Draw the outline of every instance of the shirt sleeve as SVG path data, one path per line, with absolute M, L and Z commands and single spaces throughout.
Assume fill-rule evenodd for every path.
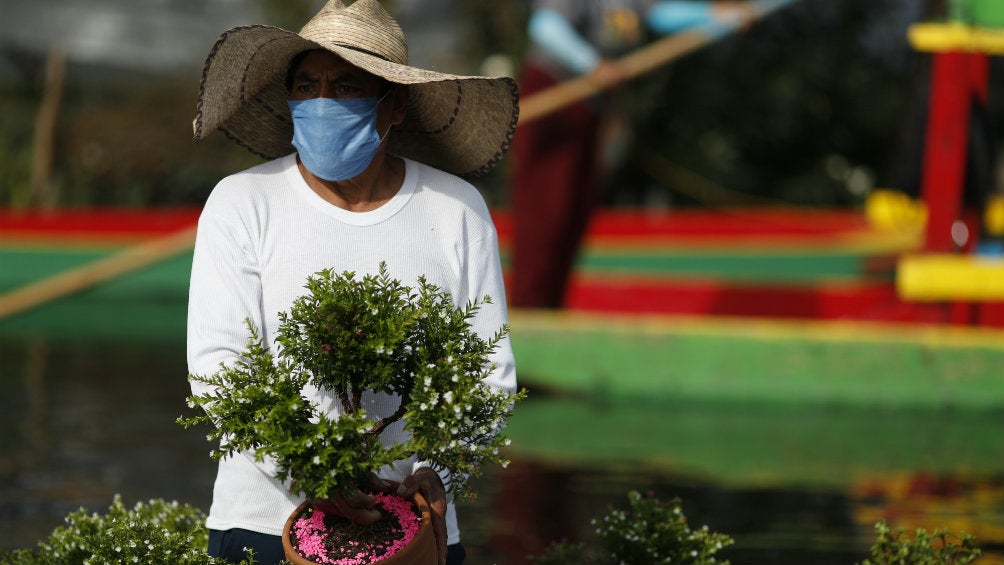
M 594 69 L 599 63 L 601 58 L 597 49 L 581 36 L 567 18 L 558 11 L 550 9 L 538 9 L 533 12 L 528 23 L 528 35 L 532 41 L 551 57 L 567 69 L 577 74 L 584 74 Z
M 493 228 L 488 235 L 474 246 L 471 259 L 472 268 L 469 272 L 469 285 L 473 289 L 472 298 L 482 299 L 485 295 L 491 297 L 492 302 L 482 306 L 473 323 L 475 331 L 484 339 L 490 338 L 508 322 L 506 296 L 496 233 Z M 491 358 L 495 368 L 488 378 L 488 384 L 511 395 L 515 393 L 517 388 L 515 363 L 509 337 L 507 334 L 499 343 Z
M 500 258 L 497 233 L 493 226 L 488 226 L 486 235 L 477 241 L 472 243 L 468 251 L 467 285 L 470 299 L 482 300 L 485 296 L 491 297 L 491 304 L 483 304 L 472 322 L 472 328 L 482 339 L 491 339 L 508 321 L 506 296 Z M 495 369 L 487 376 L 486 384 L 511 395 L 515 394 L 517 389 L 515 360 L 512 350 L 510 338 L 507 334 L 498 344 L 490 359 Z M 448 490 L 452 481 L 449 473 L 444 470 L 435 469 Z M 413 464 L 413 473 L 421 468 L 431 466 L 428 461 L 419 461 Z M 485 208 L 484 217 L 489 217 Z
M 199 219 L 190 281 L 187 332 L 187 348 L 189 374 L 203 376 L 218 372 L 222 365 L 231 366 L 245 350 L 250 336 L 247 320 L 264 336 L 261 296 L 261 286 L 256 252 L 247 228 L 230 209 L 230 205 L 220 205 L 219 201 L 211 197 Z M 273 460 L 256 461 L 253 453 L 248 452 L 236 456 L 244 456 L 268 476 L 276 476 L 277 468 Z M 206 383 L 190 380 L 193 395 L 202 395 L 212 391 Z
M 249 339 L 246 321 L 250 320 L 258 330 L 262 331 L 261 283 L 254 250 L 246 229 L 232 218 L 219 215 L 207 207 L 200 216 L 194 252 L 189 292 L 187 339 L 189 372 L 198 376 L 218 372 L 221 363 L 230 365 L 244 351 Z
M 646 24 L 657 33 L 666 35 L 690 28 L 709 25 L 714 22 L 710 1 L 679 0 L 664 0 L 654 4 L 646 13 Z

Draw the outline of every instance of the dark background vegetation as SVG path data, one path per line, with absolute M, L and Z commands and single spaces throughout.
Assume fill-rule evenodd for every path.
M 605 201 L 612 206 L 721 206 L 748 205 L 857 206 L 871 188 L 901 186 L 902 151 L 920 140 L 913 111 L 926 82 L 928 56 L 911 51 L 905 38 L 913 0 L 801 0 L 754 26 L 631 83 L 615 96 L 619 113 L 633 135 L 614 136 L 608 149 L 618 156 Z M 58 205 L 199 205 L 219 178 L 259 161 L 218 134 L 195 146 L 190 140 L 201 61 L 181 72 L 121 71 L 75 66 L 72 59 L 56 129 L 51 182 Z M 0 206 L 34 205 L 30 187 L 33 129 L 44 86 L 44 58 L 9 52 L 5 54 L 15 71 L 0 87 Z M 517 65 L 526 44 L 527 1 L 457 0 L 454 17 L 442 20 L 458 35 L 463 67 L 442 70 L 477 73 L 486 56 L 503 54 Z M 257 0 L 271 22 L 294 30 L 314 12 L 318 1 Z M 493 206 L 506 206 L 505 161 L 498 171 L 475 182 Z M 993 131 L 1002 132 L 1001 60 L 992 61 L 991 118 Z

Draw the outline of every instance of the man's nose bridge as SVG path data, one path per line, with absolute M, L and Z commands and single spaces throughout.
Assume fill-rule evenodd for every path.
M 334 87 L 333 82 L 329 80 L 325 77 L 319 82 L 318 91 L 319 97 L 324 98 L 334 98 Z

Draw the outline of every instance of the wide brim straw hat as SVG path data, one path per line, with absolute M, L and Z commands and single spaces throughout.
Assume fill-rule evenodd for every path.
M 238 26 L 223 33 L 210 51 L 204 67 L 193 130 L 196 142 L 218 129 L 250 151 L 269 160 L 295 152 L 291 143 L 293 132 L 285 80 L 290 63 L 297 54 L 312 49 L 326 49 L 363 70 L 397 84 L 409 86 L 410 100 L 405 120 L 391 131 L 388 151 L 468 178 L 482 174 L 494 167 L 510 146 L 518 116 L 518 91 L 514 79 L 451 75 L 408 66 L 408 47 L 401 27 L 377 0 L 359 0 L 346 7 L 340 0 L 330 0 L 298 33 L 267 25 Z

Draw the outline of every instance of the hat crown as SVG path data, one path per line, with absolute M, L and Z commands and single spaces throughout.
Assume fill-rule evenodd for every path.
M 325 6 L 309 21 L 302 28 L 299 35 L 322 46 L 336 45 L 370 53 L 395 63 L 407 65 L 408 59 L 408 46 L 402 29 L 398 23 L 382 6 L 377 0 L 359 0 L 347 7 L 339 0 L 329 0 Z

